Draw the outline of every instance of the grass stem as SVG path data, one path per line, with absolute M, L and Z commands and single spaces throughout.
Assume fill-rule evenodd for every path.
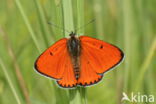
M 37 39 L 34 32 L 28 19 L 25 13 L 21 4 L 19 0 L 15 0 L 15 2 L 17 6 L 18 7 L 21 14 L 28 29 L 33 40 L 33 41 L 39 52 L 41 52 L 41 49 L 38 44 Z
M 68 29 L 66 30 L 73 31 L 74 29 L 74 24 L 72 6 L 72 1 L 70 0 L 65 0 L 61 1 L 63 2 L 63 8 L 64 22 L 64 26 L 65 30 Z M 85 104 L 85 89 L 80 87 L 75 88 L 77 89 L 69 89 L 69 96 L 70 104 Z M 77 0 L 77 27 L 81 27 L 84 23 L 84 19 L 82 18 L 84 18 L 83 7 L 83 0 Z M 80 33 L 82 34 L 85 32 L 83 31 L 85 30 L 81 29 L 78 34 Z M 65 32 L 65 37 L 68 37 L 69 35 L 69 33 Z
M 141 82 L 145 81 L 144 80 L 144 76 L 150 64 L 150 62 L 151 62 L 154 55 L 156 51 L 156 36 L 155 36 L 151 46 L 147 55 L 148 55 L 145 59 L 140 69 L 139 76 L 136 81 L 135 91 L 138 91 L 141 84 Z
M 17 59 L 11 45 L 10 40 L 7 33 L 5 33 L 3 29 L 0 27 L 0 34 L 1 32 L 3 36 L 5 41 L 8 52 L 8 55 L 11 57 L 12 63 L 14 67 L 17 79 L 20 87 L 23 93 L 26 103 L 26 104 L 30 104 L 29 94 L 28 93 L 28 89 L 27 89 L 25 81 L 21 72 L 21 70 L 18 64 L 16 59 Z
M 17 104 L 22 104 L 20 99 L 13 84 L 10 77 L 4 64 L 1 59 L 0 57 L 0 64 L 2 68 L 1 68 L 4 73 L 5 76 L 11 89 L 11 91 L 12 91 L 15 98 L 17 102 Z

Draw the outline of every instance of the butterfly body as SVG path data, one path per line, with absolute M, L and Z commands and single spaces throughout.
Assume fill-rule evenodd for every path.
M 98 82 L 102 79 L 104 73 L 111 69 L 117 65 L 121 62 L 124 56 L 123 52 L 120 49 L 113 45 L 103 41 L 93 38 L 87 36 L 83 36 L 77 37 L 75 33 L 71 33 L 69 38 L 64 38 L 58 41 L 54 44 L 51 46 L 39 56 L 35 63 L 35 69 L 40 73 L 56 80 L 58 84 L 62 87 L 67 88 L 71 88 L 77 86 L 77 85 L 84 86 L 92 85 Z
M 76 36 L 75 38 L 75 34 L 72 32 L 70 35 L 70 37 L 67 41 L 67 49 L 69 53 L 71 61 L 72 61 L 72 65 L 74 70 L 75 78 L 78 79 L 79 78 L 80 70 L 80 65 L 79 58 L 81 50 L 81 45 L 80 41 Z

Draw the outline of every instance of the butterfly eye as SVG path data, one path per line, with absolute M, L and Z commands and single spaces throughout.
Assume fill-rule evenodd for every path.
M 103 49 L 103 45 L 102 46 L 101 44 L 100 49 Z

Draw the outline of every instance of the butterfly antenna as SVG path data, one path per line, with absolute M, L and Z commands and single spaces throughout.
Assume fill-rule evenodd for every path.
M 76 32 L 81 29 L 89 25 L 89 24 L 94 22 L 95 20 L 96 19 L 92 19 L 92 20 L 82 26 L 78 27 L 75 31 Z
M 54 26 L 54 27 L 67 32 L 70 33 L 72 33 L 62 27 L 59 26 L 51 22 L 48 22 L 48 24 Z

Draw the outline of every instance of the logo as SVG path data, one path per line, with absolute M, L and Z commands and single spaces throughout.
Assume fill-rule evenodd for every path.
M 150 103 L 154 102 L 154 95 L 145 95 L 144 93 L 144 95 L 139 92 L 135 94 L 135 93 L 132 92 L 129 97 L 125 92 L 123 92 L 123 96 L 121 100 L 122 101 L 135 102 L 139 103 L 140 101 L 140 103 L 145 102 L 150 102 L 148 103 L 152 102 Z

